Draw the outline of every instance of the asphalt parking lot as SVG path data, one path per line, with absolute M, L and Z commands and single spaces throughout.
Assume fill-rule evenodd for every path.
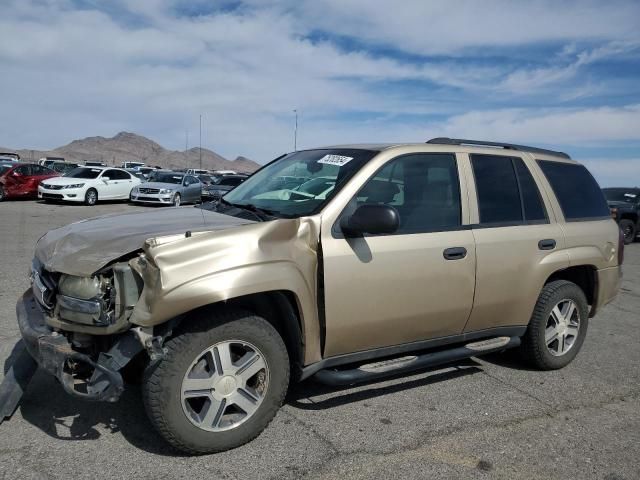
M 137 387 L 131 387 L 117 404 L 92 404 L 68 397 L 51 377 L 37 373 L 14 417 L 0 426 L 0 478 L 224 478 L 362 478 L 603 479 L 640 479 L 640 242 L 626 248 L 623 289 L 616 301 L 606 307 L 589 325 L 589 333 L 581 353 L 569 367 L 555 372 L 527 371 L 512 355 L 494 356 L 362 387 L 332 390 L 309 381 L 292 387 L 285 405 L 267 430 L 256 441 L 228 453 L 192 458 L 183 456 L 166 446 L 147 421 Z M 14 309 L 16 298 L 28 287 L 27 272 L 36 240 L 49 229 L 100 214 L 146 208 L 113 203 L 94 207 L 42 204 L 32 200 L 0 203 L 0 364 L 4 364 L 18 338 Z

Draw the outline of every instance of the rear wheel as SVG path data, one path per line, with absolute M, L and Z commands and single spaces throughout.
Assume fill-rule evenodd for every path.
M 583 343 L 586 335 L 588 324 L 588 304 L 584 293 L 581 288 L 571 282 L 563 280 L 551 282 L 544 286 L 536 304 L 534 311 L 520 349 L 525 360 L 531 365 L 542 370 L 558 369 L 567 365 L 575 358 Z
M 85 194 L 85 199 L 84 201 L 85 205 L 92 206 L 96 204 L 98 199 L 98 195 L 96 190 L 92 188 L 89 188 Z
M 635 240 L 636 234 L 636 225 L 632 220 L 628 219 L 623 219 L 619 221 L 619 226 L 623 233 L 624 237 L 624 244 L 631 244 Z
M 238 310 L 218 311 L 210 318 L 202 317 L 189 322 L 185 330 L 164 344 L 167 352 L 163 360 L 148 367 L 143 383 L 143 396 L 147 412 L 154 426 L 167 441 L 178 449 L 191 454 L 213 453 L 237 447 L 253 439 L 263 431 L 273 418 L 283 401 L 289 382 L 289 361 L 286 348 L 276 329 L 263 318 Z

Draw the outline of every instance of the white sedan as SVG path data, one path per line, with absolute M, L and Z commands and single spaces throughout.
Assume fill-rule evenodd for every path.
M 47 179 L 38 186 L 38 198 L 46 200 L 60 200 L 85 203 L 87 205 L 95 205 L 98 200 L 128 200 L 132 189 L 141 183 L 141 180 L 123 169 L 106 167 L 78 167 L 64 176 Z

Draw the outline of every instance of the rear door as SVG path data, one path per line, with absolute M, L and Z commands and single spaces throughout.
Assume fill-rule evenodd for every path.
M 475 273 L 475 252 L 473 235 L 468 225 L 463 224 L 463 209 L 466 214 L 466 189 L 462 196 L 458 166 L 455 154 L 416 153 L 393 157 L 368 179 L 344 207 L 337 219 L 323 218 L 321 238 L 324 278 L 326 338 L 324 352 L 325 357 L 363 350 L 402 344 L 461 333 L 472 307 Z M 394 234 L 344 238 L 339 228 L 340 217 L 365 204 L 385 204 L 397 208 L 400 218 L 400 227 Z M 447 257 L 451 248 L 458 249 L 464 255 Z
M 478 331 L 491 328 L 527 325 L 542 286 L 552 272 L 568 266 L 568 257 L 563 250 L 565 242 L 562 230 L 556 221 L 548 199 L 543 196 L 536 180 L 537 170 L 531 168 L 533 159 L 526 155 L 498 154 L 469 154 L 471 176 L 470 195 L 475 208 L 470 209 L 475 218 L 472 232 L 475 240 L 477 261 L 475 298 L 473 308 L 464 332 Z

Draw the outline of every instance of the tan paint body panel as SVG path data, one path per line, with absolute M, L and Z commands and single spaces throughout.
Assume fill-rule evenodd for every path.
M 394 345 L 461 333 L 468 318 L 473 303 L 475 262 L 473 234 L 467 230 L 463 231 L 372 237 L 348 240 L 322 236 L 325 277 L 326 342 L 325 357 L 373 348 Z M 451 246 L 465 247 L 469 254 L 462 260 L 446 261 L 442 251 Z
M 147 268 L 141 268 L 140 263 L 133 265 L 142 275 L 145 281 L 144 289 L 130 320 L 134 324 L 145 326 L 158 325 L 174 317 L 199 307 L 250 294 L 270 291 L 283 290 L 294 292 L 302 319 L 306 363 L 320 360 L 319 329 L 316 302 L 317 241 L 319 235 L 317 219 L 310 218 L 287 220 L 283 219 L 262 223 L 257 223 L 223 231 L 194 234 L 190 239 L 183 236 L 159 240 L 164 243 L 147 242 L 144 253 L 149 261 Z

